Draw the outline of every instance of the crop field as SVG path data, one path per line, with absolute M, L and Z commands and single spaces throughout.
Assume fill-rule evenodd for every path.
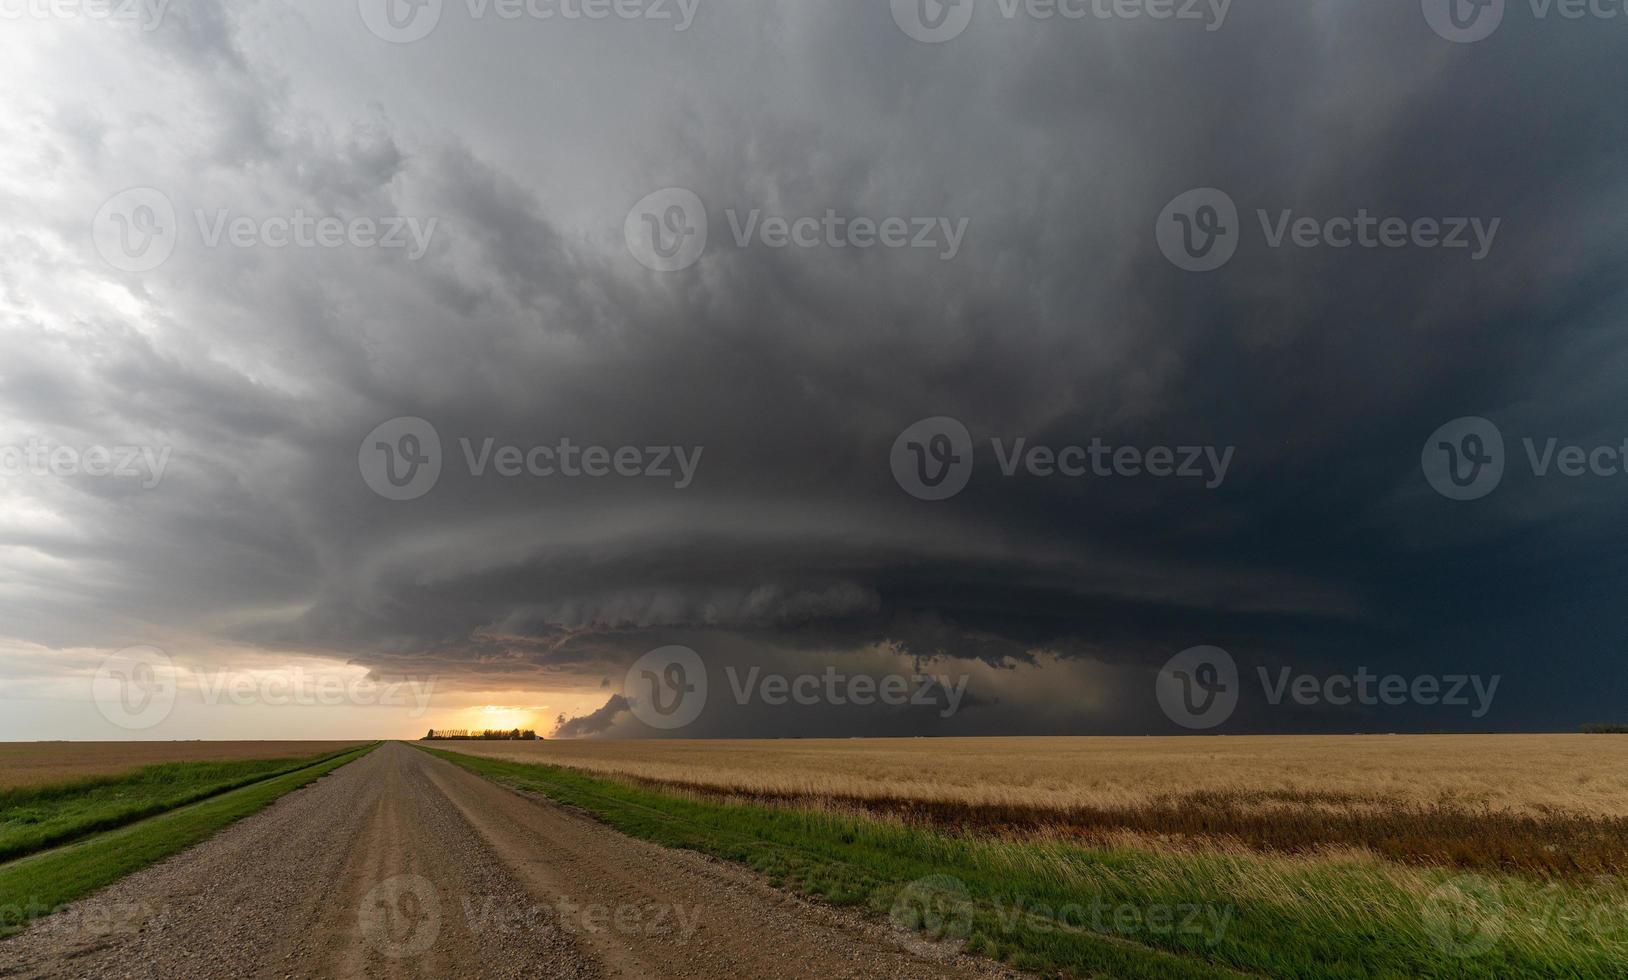
M 1489 743 L 1480 754 L 1456 739 L 1323 740 L 1325 763 L 1314 772 L 1308 739 L 1125 741 L 1081 739 L 901 743 L 465 744 L 427 751 L 514 786 L 583 809 L 627 834 L 745 864 L 777 881 L 834 904 L 873 909 L 896 923 L 1043 976 L 1190 977 L 1620 977 L 1628 958 L 1628 891 L 1620 874 L 1625 834 L 1614 811 L 1577 809 L 1577 797 L 1597 792 L 1581 754 L 1571 772 L 1518 763 Z M 1382 743 L 1412 750 L 1398 765 L 1420 779 L 1456 785 L 1452 758 L 1502 764 L 1502 808 L 1481 800 L 1431 804 L 1428 785 L 1390 806 L 1379 787 L 1401 784 L 1371 746 Z M 1197 774 L 1209 758 L 1248 789 L 1181 791 L 1183 773 Z M 1049 746 L 1068 759 L 1079 795 L 1059 800 L 1060 775 L 1021 751 Z M 823 794 L 774 771 L 799 752 L 821 773 Z M 963 770 L 950 788 L 910 775 L 910 760 Z M 1542 787 L 1580 787 L 1569 810 L 1543 812 Z M 708 751 L 746 777 L 735 791 L 705 762 Z M 1149 791 L 1139 797 L 1122 783 L 1126 765 L 1144 765 Z M 1310 790 L 1278 765 L 1288 758 L 1303 760 Z M 1347 760 L 1364 775 L 1338 782 L 1338 763 Z M 1142 748 L 1134 762 L 1114 756 L 1114 745 Z M 1049 794 L 1044 804 L 1024 795 L 1032 785 Z M 666 773 L 650 759 L 683 760 Z M 1010 747 L 1007 766 L 986 751 Z M 978 788 L 964 774 L 972 771 L 989 780 Z
M 833 806 L 936 825 L 1114 840 L 1133 838 L 1164 848 L 1226 845 L 1259 851 L 1297 853 L 1358 849 L 1409 862 L 1483 869 L 1522 869 L 1554 874 L 1619 873 L 1628 868 L 1628 738 L 1580 735 L 1494 735 L 1486 736 L 1403 736 L 760 741 L 715 743 L 693 741 L 460 743 L 453 751 L 497 759 L 560 766 L 698 794 L 797 805 Z
M 1628 816 L 1628 737 L 1557 735 L 957 738 L 919 739 L 702 740 L 458 742 L 455 752 L 758 793 L 913 799 L 981 804 L 1017 804 L 1048 808 L 1136 806 L 1171 796 L 1228 793 L 1258 796 L 1262 804 L 1363 797 L 1423 805 L 1442 804 L 1532 814 L 1561 811 L 1598 816 Z
M 123 774 L 144 766 L 169 763 L 287 759 L 332 753 L 360 743 L 340 741 L 284 741 L 82 742 L 0 742 L 0 790 L 64 783 L 87 778 Z

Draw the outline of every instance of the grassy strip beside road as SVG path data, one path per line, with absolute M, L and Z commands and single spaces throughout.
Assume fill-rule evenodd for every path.
M 121 775 L 97 777 L 58 784 L 0 790 L 0 863 L 103 831 L 110 830 L 278 775 L 310 766 L 345 753 L 331 752 L 296 758 L 172 763 L 148 766 Z
M 126 875 L 198 843 L 228 825 L 259 810 L 283 796 L 360 757 L 377 747 L 377 743 L 343 752 L 303 766 L 97 836 L 0 865 L 0 936 L 13 934 L 32 919 L 105 886 Z
M 1090 847 L 1068 840 L 1017 840 L 927 828 L 835 810 L 698 798 L 557 768 L 423 749 L 489 778 L 584 810 L 628 835 L 745 864 L 774 880 L 837 905 L 862 907 L 889 916 L 900 926 L 965 941 L 969 949 L 1036 972 L 1077 976 L 1206 977 L 1252 974 L 1301 978 L 1420 977 L 1531 977 L 1618 978 L 1628 972 L 1628 888 L 1618 879 L 1544 881 L 1516 875 L 1462 875 L 1443 870 L 1410 867 L 1366 856 L 1295 858 L 1237 852 L 1168 852 L 1128 847 Z

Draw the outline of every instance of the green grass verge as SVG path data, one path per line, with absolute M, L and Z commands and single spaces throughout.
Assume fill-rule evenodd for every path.
M 0 863 L 112 829 L 269 778 L 306 767 L 351 750 L 342 750 L 295 758 L 168 763 L 143 767 L 124 774 L 98 777 L 57 784 L 0 790 Z
M 710 800 L 639 787 L 562 768 L 485 759 L 425 747 L 424 751 L 497 781 L 582 809 L 628 835 L 741 863 L 783 884 L 838 905 L 865 907 L 901 925 L 964 940 L 969 949 L 1044 975 L 1145 978 L 1257 975 L 1329 980 L 1417 977 L 1525 977 L 1620 978 L 1628 975 L 1628 886 L 1619 880 L 1545 881 L 1514 875 L 1469 876 L 1364 857 L 1289 858 L 1249 853 L 1178 853 L 1123 847 L 1088 847 L 1062 840 L 1009 840 L 926 829 L 845 813 Z
M 224 827 L 269 805 L 273 801 L 372 751 L 377 744 L 349 750 L 164 813 L 48 851 L 44 851 L 0 865 L 0 937 L 16 933 L 31 920 L 173 854 L 197 844 Z

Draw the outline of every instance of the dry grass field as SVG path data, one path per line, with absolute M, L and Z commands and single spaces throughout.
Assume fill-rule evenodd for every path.
M 974 739 L 441 743 L 452 751 L 511 761 L 550 764 L 708 795 L 852 808 L 911 821 L 971 829 L 1102 838 L 1132 836 L 1176 846 L 1230 844 L 1261 851 L 1300 852 L 1363 850 L 1410 862 L 1567 875 L 1628 871 L 1628 737 L 1596 735 L 1478 735 L 1474 736 L 1390 736 Z
M 361 742 L 327 741 L 260 741 L 192 742 L 0 742 L 0 790 L 68 782 L 90 777 L 117 775 L 145 766 L 168 763 L 296 758 L 330 753 Z

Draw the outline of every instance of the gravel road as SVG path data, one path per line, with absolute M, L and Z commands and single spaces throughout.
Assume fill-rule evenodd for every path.
M 291 977 L 786 978 L 969 978 L 1013 975 L 850 915 L 789 897 L 737 867 L 630 839 L 583 816 L 521 795 L 405 745 L 390 743 L 186 851 L 35 923 L 26 933 L 0 943 L 0 977 Z

